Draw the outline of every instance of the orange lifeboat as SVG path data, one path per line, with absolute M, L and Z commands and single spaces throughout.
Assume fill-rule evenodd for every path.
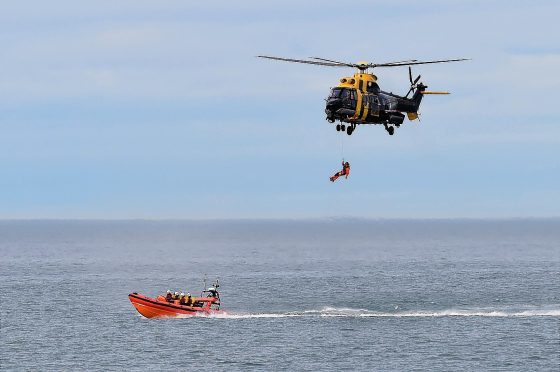
M 134 292 L 128 295 L 129 299 L 138 312 L 146 318 L 177 317 L 189 316 L 218 314 L 222 312 L 220 309 L 220 300 L 218 290 L 217 292 L 218 282 L 207 290 L 203 291 L 203 295 L 207 293 L 207 297 L 192 297 L 192 305 L 188 306 L 180 303 L 179 300 L 168 301 L 164 296 L 160 296 L 153 298 Z

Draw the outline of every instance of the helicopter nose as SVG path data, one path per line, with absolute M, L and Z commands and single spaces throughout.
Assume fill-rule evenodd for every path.
M 327 101 L 326 108 L 326 109 L 332 112 L 336 112 L 342 105 L 341 106 L 341 101 L 338 99 L 330 99 Z

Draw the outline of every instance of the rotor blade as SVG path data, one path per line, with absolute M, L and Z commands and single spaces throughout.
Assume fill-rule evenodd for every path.
M 383 65 L 403 64 L 404 63 L 405 65 L 409 63 L 410 62 L 417 62 L 417 60 L 416 59 L 412 59 L 410 60 L 406 60 L 398 61 L 383 63 Z M 369 65 L 378 65 L 380 64 L 376 64 L 372 63 Z
M 409 74 L 409 80 L 412 86 L 414 84 L 412 79 L 412 75 L 411 68 L 412 67 L 408 66 Z
M 435 91 L 422 91 L 421 93 L 425 95 L 429 94 L 432 95 L 449 95 L 450 93 L 451 92 Z
M 356 66 L 355 64 L 343 62 L 332 60 L 316 57 L 309 57 L 309 58 L 325 62 L 335 63 L 338 64 L 350 67 L 354 67 Z
M 336 63 L 347 66 L 352 67 L 358 67 L 359 65 L 355 63 L 349 63 L 332 60 L 316 57 L 309 57 L 309 58 L 327 62 Z M 411 62 L 415 62 L 418 60 L 413 59 L 411 60 L 405 60 L 387 63 L 388 64 L 400 63 Z
M 317 61 L 301 60 L 286 58 L 277 57 L 269 56 L 263 56 L 259 55 L 258 58 L 262 58 L 274 60 L 290 62 L 317 65 L 325 66 L 340 67 L 348 67 L 345 65 L 334 63 L 321 62 Z
M 462 61 L 471 60 L 468 58 L 461 58 L 459 59 L 438 60 L 428 61 L 423 61 L 401 62 L 397 62 L 378 64 L 370 64 L 369 67 L 386 67 L 405 66 L 416 65 L 425 64 L 444 63 Z
M 419 76 L 414 80 L 413 85 L 417 83 L 421 77 L 421 75 L 417 75 Z
M 415 88 L 411 87 L 405 96 L 405 98 L 408 98 L 408 96 L 414 89 Z

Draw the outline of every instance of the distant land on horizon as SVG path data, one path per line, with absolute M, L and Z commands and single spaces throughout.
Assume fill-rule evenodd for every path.
M 505 217 L 501 218 L 481 217 L 477 218 L 473 217 L 425 218 L 387 218 L 353 217 L 328 217 L 306 218 L 203 218 L 199 219 L 179 218 L 101 218 L 0 218 L 0 223 L 37 222 L 75 222 L 79 223 L 98 222 L 102 223 L 106 222 L 156 223 L 244 223 L 288 223 L 292 222 L 296 223 L 335 223 L 339 222 L 374 223 L 378 222 L 383 223 L 412 223 L 416 222 L 421 223 L 455 222 L 460 223 L 466 223 L 471 222 L 475 223 L 486 222 L 493 223 L 506 222 L 560 222 L 560 216 L 542 217 L 532 217 Z

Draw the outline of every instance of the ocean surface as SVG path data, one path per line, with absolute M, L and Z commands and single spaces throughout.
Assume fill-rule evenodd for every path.
M 198 370 L 221 371 L 275 370 L 340 371 L 451 371 L 462 370 L 523 371 L 560 371 L 560 220 L 473 221 L 469 220 L 397 221 L 360 219 L 312 221 L 0 221 L 0 370 Z M 209 282 L 220 277 L 223 316 L 148 320 L 139 315 L 126 296 L 133 291 L 153 296 L 168 289 L 200 293 L 205 275 Z

